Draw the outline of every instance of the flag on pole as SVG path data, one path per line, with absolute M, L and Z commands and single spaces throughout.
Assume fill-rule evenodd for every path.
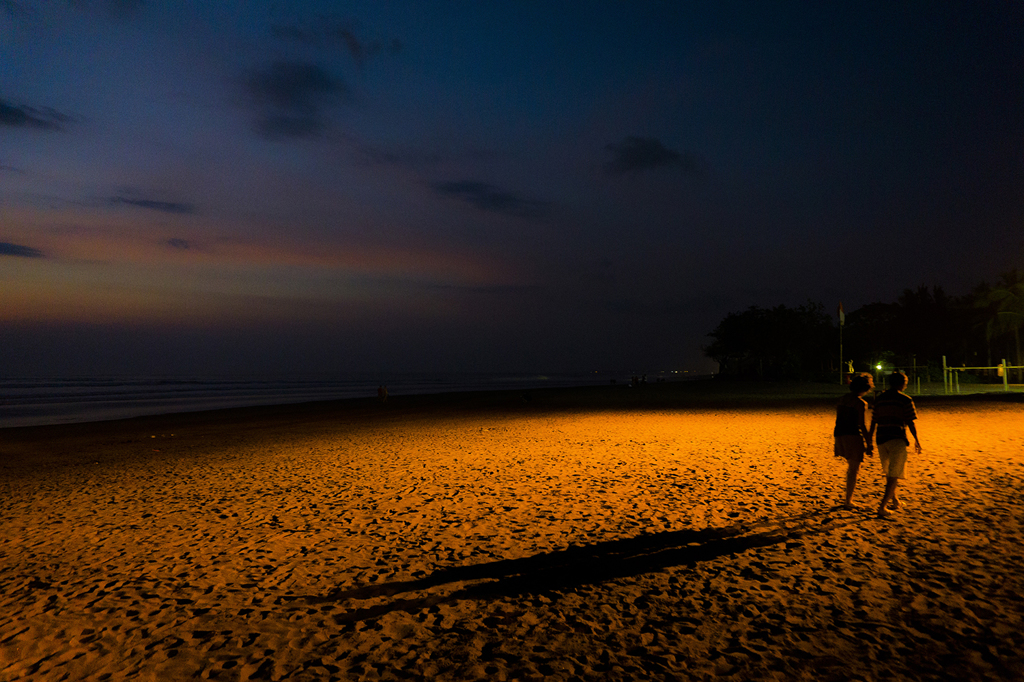
M 845 324 L 845 314 L 843 306 L 841 302 L 840 302 L 838 307 L 838 311 L 839 325 L 842 326 Z

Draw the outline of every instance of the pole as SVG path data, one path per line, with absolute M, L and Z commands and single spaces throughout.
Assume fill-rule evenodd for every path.
M 949 393 L 949 387 L 947 381 L 947 371 L 946 356 L 942 356 L 943 369 L 943 373 L 944 393 L 948 395 Z
M 1008 365 L 1004 357 L 1002 360 L 1003 370 L 1003 378 L 1004 392 L 1008 392 L 1008 374 L 1009 370 L 1007 369 Z
M 845 368 L 843 360 L 843 344 L 842 339 L 843 325 L 843 321 L 840 319 L 839 330 L 839 379 L 840 385 L 843 385 L 844 381 Z

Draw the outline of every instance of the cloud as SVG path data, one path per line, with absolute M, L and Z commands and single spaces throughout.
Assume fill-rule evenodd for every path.
M 436 183 L 432 186 L 437 193 L 462 200 L 481 210 L 511 216 L 525 218 L 534 218 L 545 214 L 549 207 L 545 202 L 527 199 L 489 184 L 475 181 L 452 181 Z
M 11 103 L 0 99 L 0 125 L 15 127 L 28 127 L 54 131 L 63 129 L 61 124 L 68 122 L 71 118 L 52 109 L 47 107 L 38 108 Z
M 604 148 L 614 155 L 604 168 L 609 175 L 617 175 L 665 167 L 677 167 L 689 173 L 698 173 L 698 160 L 689 154 L 677 152 L 664 146 L 662 142 L 654 138 L 644 138 L 628 135 L 621 143 L 610 143 Z
M 318 98 L 345 91 L 346 87 L 334 79 L 319 66 L 311 63 L 278 61 L 261 71 L 256 71 L 247 81 L 249 92 L 256 101 L 261 104 L 286 108 L 306 108 L 314 106 Z
M 43 258 L 44 254 L 39 250 L 34 248 L 16 244 L 4 242 L 0 242 L 0 256 L 8 256 L 34 258 Z
M 121 204 L 153 210 L 166 213 L 179 214 L 191 214 L 195 212 L 195 207 L 187 203 L 162 201 L 147 199 L 134 199 L 121 196 L 122 197 L 112 197 L 109 201 L 113 204 Z
M 379 43 L 375 43 L 366 44 L 361 41 L 348 29 L 341 28 L 336 30 L 337 40 L 346 47 L 352 57 L 358 64 L 362 65 L 368 57 L 379 51 Z
M 358 37 L 354 31 L 337 21 L 325 21 L 315 28 L 308 29 L 293 25 L 280 24 L 272 26 L 271 31 L 275 37 L 309 45 L 337 45 L 346 50 L 357 64 L 361 66 L 370 58 L 382 52 L 386 52 L 393 55 L 399 53 L 403 48 L 403 43 L 396 38 L 387 43 L 377 40 L 365 40 Z
M 165 243 L 169 246 L 173 248 L 182 250 L 186 250 L 190 249 L 190 245 L 188 241 L 184 239 L 180 238 L 169 238 Z
M 326 126 L 321 109 L 338 101 L 348 100 L 350 93 L 349 88 L 342 80 L 334 78 L 318 65 L 305 62 L 278 61 L 261 70 L 255 71 L 244 80 L 244 87 L 257 113 L 256 131 L 268 139 L 315 137 Z
M 374 56 L 385 49 L 391 55 L 397 54 L 403 49 L 403 43 L 397 39 L 393 39 L 386 47 L 379 41 L 362 42 L 348 29 L 340 28 L 335 31 L 335 38 L 346 48 L 356 63 L 362 66 L 368 58 Z

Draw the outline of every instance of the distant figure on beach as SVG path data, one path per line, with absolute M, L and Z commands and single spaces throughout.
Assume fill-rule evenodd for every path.
M 875 439 L 882 468 L 887 478 L 885 492 L 877 512 L 878 518 L 886 518 L 891 515 L 886 507 L 891 503 L 893 509 L 900 509 L 901 503 L 896 494 L 898 481 L 903 478 L 909 443 L 905 432 L 908 427 L 915 440 L 915 452 L 920 454 L 922 450 L 914 422 L 917 418 L 915 405 L 911 397 L 902 392 L 908 383 L 907 375 L 899 370 L 890 375 L 888 380 L 890 388 L 875 399 L 870 428 L 870 433 Z
M 844 508 L 848 510 L 853 509 L 852 499 L 860 466 L 866 453 L 872 455 L 872 444 L 866 421 L 868 405 L 863 396 L 874 388 L 872 375 L 865 373 L 853 375 L 849 384 L 850 392 L 843 397 L 837 406 L 834 433 L 835 442 L 834 451 L 836 456 L 844 458 L 847 462 L 846 487 Z
M 386 385 L 379 385 L 377 394 L 378 396 L 378 400 L 382 403 L 386 402 L 388 398 L 388 391 Z

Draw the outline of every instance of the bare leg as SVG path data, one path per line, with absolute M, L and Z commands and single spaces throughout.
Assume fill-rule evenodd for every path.
M 852 508 L 852 500 L 860 465 L 860 462 L 850 459 L 852 460 L 848 460 L 848 469 L 846 479 L 846 494 L 844 506 L 848 509 Z
M 885 492 L 878 510 L 877 516 L 883 518 L 891 515 L 886 509 L 886 507 L 890 501 L 894 499 L 896 495 L 896 490 L 899 479 L 892 477 L 887 477 L 886 488 Z

